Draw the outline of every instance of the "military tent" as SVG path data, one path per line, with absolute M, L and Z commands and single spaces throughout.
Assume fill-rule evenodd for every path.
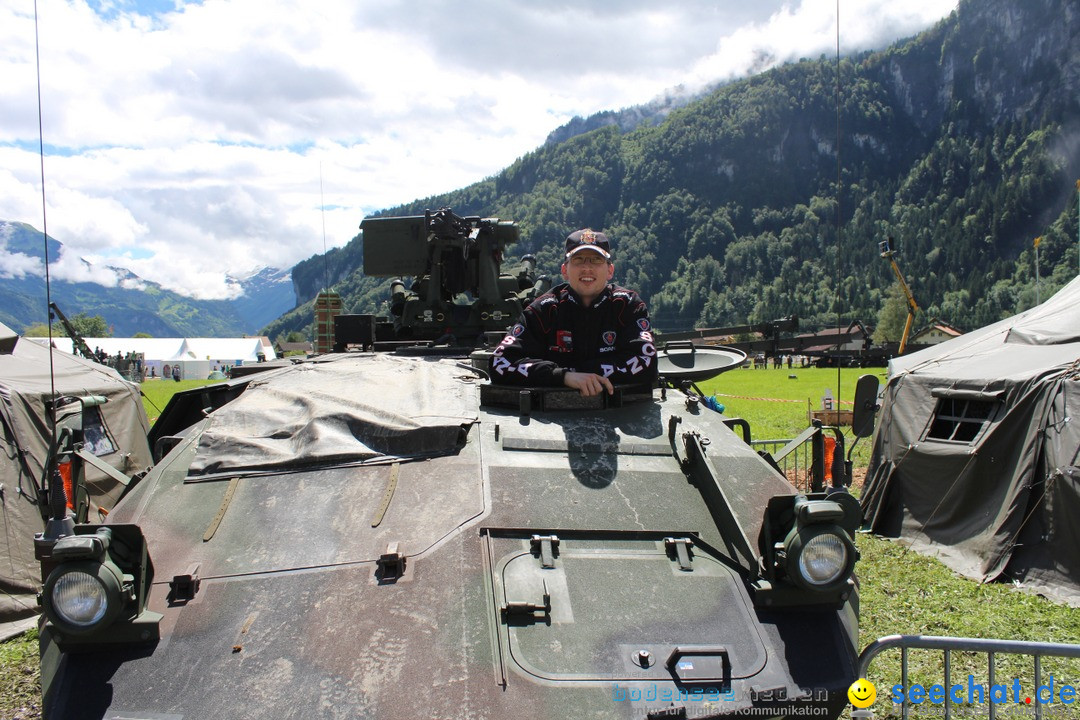
M 1042 305 L 1010 318 L 891 362 L 862 501 L 866 522 L 873 531 L 884 536 L 901 537 L 915 549 L 936 555 L 958 573 L 983 581 L 1006 579 L 1072 604 L 1080 604 L 1080 482 L 1080 418 L 1072 416 L 1080 409 L 1080 281 L 1078 277 Z
M 0 416 L 4 454 L 0 462 L 0 526 L 5 539 L 0 555 L 0 638 L 6 637 L 33 620 L 38 611 L 35 597 L 40 585 L 40 569 L 34 558 L 33 535 L 43 530 L 44 523 L 34 499 L 42 477 L 52 437 L 52 428 L 44 405 L 54 394 L 74 396 L 97 395 L 108 401 L 91 409 L 84 417 L 85 447 L 104 463 L 129 476 L 151 465 L 151 455 L 147 440 L 149 426 L 138 386 L 124 380 L 115 370 L 20 338 L 0 323 Z M 86 475 L 92 511 L 98 507 L 109 509 L 118 500 L 123 488 L 119 480 L 104 471 L 87 464 Z

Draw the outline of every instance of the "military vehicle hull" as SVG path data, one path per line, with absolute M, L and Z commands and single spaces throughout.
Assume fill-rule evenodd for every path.
M 111 513 L 107 524 L 141 529 L 153 567 L 144 605 L 154 631 L 113 637 L 114 628 L 76 636 L 50 622 L 41 635 L 45 716 L 53 718 L 416 718 L 721 717 L 751 711 L 758 717 L 837 717 L 856 674 L 857 612 L 853 578 L 827 601 L 776 592 L 760 566 L 784 533 L 767 510 L 797 491 L 714 413 L 677 390 L 636 389 L 604 409 L 570 391 L 550 391 L 545 404 L 514 389 L 518 407 L 500 407 L 486 380 L 463 361 L 349 353 L 263 374 L 235 399 L 183 433 L 174 448 Z

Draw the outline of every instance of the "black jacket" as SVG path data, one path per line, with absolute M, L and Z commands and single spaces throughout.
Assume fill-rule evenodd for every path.
M 589 372 L 608 377 L 615 383 L 652 383 L 657 375 L 657 357 L 646 305 L 634 291 L 609 284 L 589 307 L 585 307 L 568 284 L 562 284 L 533 301 L 494 352 L 490 364 L 492 382 L 528 386 L 562 386 L 566 371 Z

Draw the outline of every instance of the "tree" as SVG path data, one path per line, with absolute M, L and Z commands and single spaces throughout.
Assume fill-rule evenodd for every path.
M 81 312 L 68 319 L 77 333 L 83 337 L 111 337 L 112 334 L 106 321 L 101 315 L 89 316 L 85 312 Z
M 133 335 L 133 338 L 153 338 L 153 336 L 148 333 L 142 332 L 138 332 Z
M 876 343 L 900 342 L 908 315 L 908 304 L 904 292 L 898 282 L 893 284 L 877 317 L 877 325 L 871 339 Z
M 104 318 L 99 315 L 89 316 L 85 313 L 79 313 L 68 320 L 81 337 L 111 337 L 112 334 Z M 49 326 L 41 322 L 28 325 L 22 334 L 27 337 L 50 337 Z M 55 337 L 68 337 L 68 332 L 61 322 L 54 322 L 51 335 Z
M 48 325 L 42 322 L 37 322 L 26 327 L 23 333 L 23 337 L 49 337 L 50 334 Z M 61 335 L 62 333 L 53 332 L 53 335 Z

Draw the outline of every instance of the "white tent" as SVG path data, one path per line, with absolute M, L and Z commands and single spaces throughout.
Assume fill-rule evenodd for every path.
M 205 379 L 215 369 L 275 359 L 276 355 L 271 343 L 264 337 L 244 337 L 240 338 L 83 338 L 91 350 L 100 350 L 107 355 L 124 357 L 129 353 L 142 354 L 144 371 L 147 377 L 171 377 L 174 368 L 179 368 L 180 379 Z M 57 348 L 69 353 L 73 352 L 71 340 L 67 338 L 54 338 Z

